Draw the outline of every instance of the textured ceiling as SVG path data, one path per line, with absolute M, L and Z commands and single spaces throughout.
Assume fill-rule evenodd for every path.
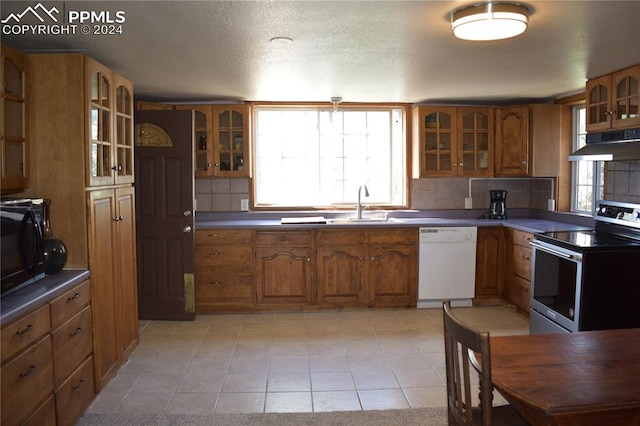
M 2 35 L 2 42 L 27 52 L 69 51 L 86 53 L 133 81 L 137 96 L 142 99 L 190 101 L 329 101 L 330 97 L 341 96 L 344 102 L 442 102 L 497 103 L 505 101 L 547 99 L 583 90 L 586 79 L 640 63 L 640 1 L 529 1 L 525 3 L 532 11 L 528 32 L 510 40 L 487 42 L 458 41 L 452 35 L 449 21 L 451 11 L 474 2 L 464 1 L 274 1 L 217 1 L 41 2 L 45 5 L 57 4 L 67 12 L 71 10 L 125 11 L 122 35 Z M 10 11 L 19 11 L 38 2 L 11 2 L 3 0 L 0 12 L 4 19 Z M 271 43 L 270 39 L 280 36 L 294 39 L 290 44 Z

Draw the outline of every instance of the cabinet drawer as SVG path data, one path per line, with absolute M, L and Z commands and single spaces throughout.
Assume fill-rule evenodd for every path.
M 1 362 L 3 363 L 8 359 L 49 332 L 50 328 L 50 309 L 48 304 L 39 308 L 33 312 L 23 317 L 2 329 L 1 334 Z
M 23 422 L 21 426 L 56 426 L 56 422 L 55 403 L 53 395 L 48 398 L 49 399 L 36 410 L 28 419 Z
M 227 275 L 213 272 L 204 276 L 196 276 L 196 302 L 231 302 L 235 301 L 250 302 L 253 298 L 253 276 L 249 275 Z
M 514 275 L 511 278 L 510 294 L 511 302 L 523 310 L 529 313 L 530 305 L 530 282 L 520 277 Z
M 310 246 L 312 243 L 312 235 L 311 231 L 281 231 L 277 232 L 256 232 L 256 245 L 261 246 Z
M 92 335 L 91 308 L 88 306 L 75 316 L 70 319 L 52 333 L 53 355 L 55 369 L 54 382 L 57 387 L 69 376 L 92 351 Z
M 67 319 L 74 315 L 90 302 L 90 285 L 89 281 L 85 281 L 85 282 L 70 290 L 57 298 L 51 302 L 51 327 L 56 328 Z
M 248 271 L 251 270 L 253 254 L 251 246 L 219 245 L 213 245 L 211 246 L 198 246 L 195 251 L 196 259 L 196 272 L 202 268 L 225 266 L 235 266 Z
M 195 245 L 218 244 L 241 244 L 243 243 L 250 244 L 252 240 L 252 230 L 226 230 L 212 229 L 210 230 L 199 230 L 195 232 Z
M 516 230 L 512 230 L 513 234 L 513 243 L 517 245 L 525 246 L 526 247 L 530 247 L 530 244 L 529 244 L 532 240 L 532 234 L 527 232 Z
M 417 228 L 408 228 L 404 229 L 394 229 L 390 230 L 378 229 L 369 229 L 369 243 L 374 244 L 408 245 L 413 245 L 417 244 L 418 238 L 418 232 Z
M 324 231 L 318 231 L 317 240 L 318 245 L 360 245 L 366 243 L 366 231 L 360 230 L 328 230 Z
M 58 426 L 73 426 L 82 414 L 92 401 L 94 397 L 93 357 L 89 357 L 64 383 L 55 393 L 55 397 Z
M 512 252 L 513 272 L 517 275 L 525 279 L 530 280 L 531 278 L 531 248 L 517 245 L 512 246 Z
M 2 409 L 0 425 L 6 426 L 20 423 L 44 401 L 49 394 L 53 392 L 53 367 L 52 360 L 51 339 L 49 335 L 32 346 L 1 369 L 1 405 Z

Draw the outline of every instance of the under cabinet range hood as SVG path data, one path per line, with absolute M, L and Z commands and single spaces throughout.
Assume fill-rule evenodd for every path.
M 590 161 L 621 161 L 640 160 L 640 128 L 635 129 L 619 130 L 594 133 L 588 133 L 586 136 L 586 145 L 575 152 L 569 155 L 568 160 L 573 161 L 587 160 Z

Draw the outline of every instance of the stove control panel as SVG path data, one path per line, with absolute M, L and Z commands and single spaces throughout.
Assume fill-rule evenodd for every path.
M 611 201 L 599 201 L 595 216 L 595 220 L 624 225 L 640 228 L 640 205 L 636 204 Z

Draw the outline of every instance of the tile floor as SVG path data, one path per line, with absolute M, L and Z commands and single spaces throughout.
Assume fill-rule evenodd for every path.
M 275 313 L 200 315 L 194 322 L 140 321 L 140 345 L 114 379 L 102 390 L 88 410 L 93 413 L 123 412 L 208 414 L 215 413 L 310 412 L 446 406 L 446 395 L 441 311 L 437 309 L 408 309 L 404 310 L 365 310 L 300 313 Z M 508 307 L 491 307 L 454 308 L 454 314 L 478 328 L 487 329 L 493 334 L 528 334 L 528 322 Z

